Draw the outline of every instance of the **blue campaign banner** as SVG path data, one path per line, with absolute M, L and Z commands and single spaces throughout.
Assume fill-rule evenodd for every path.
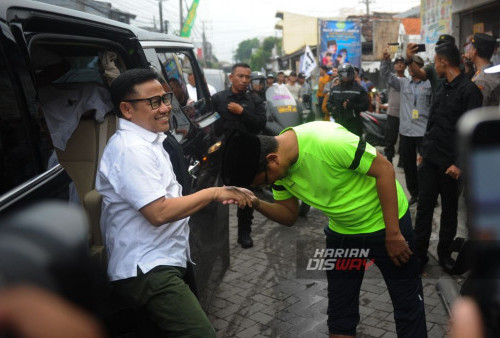
M 329 67 L 337 67 L 341 64 L 345 63 L 349 63 L 356 67 L 360 68 L 361 62 L 361 36 L 360 23 L 353 21 L 319 20 L 320 47 L 319 62 L 321 65 L 325 65 Z

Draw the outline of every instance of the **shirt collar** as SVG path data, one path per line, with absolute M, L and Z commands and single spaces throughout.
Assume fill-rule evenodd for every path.
M 241 93 L 235 93 L 232 91 L 232 87 L 230 87 L 227 89 L 228 95 L 228 97 L 243 97 L 246 93 L 247 92 Z
M 488 68 L 494 64 L 490 62 L 491 63 L 483 65 L 479 67 L 478 68 L 478 73 L 482 71 L 487 68 Z
M 466 76 L 461 72 L 460 71 L 459 75 L 454 78 L 450 84 L 446 79 L 446 84 L 452 88 L 454 88 L 458 85 L 462 78 L 462 77 Z
M 134 123 L 122 118 L 119 118 L 119 129 L 129 131 L 137 135 L 148 142 L 153 143 L 157 142 L 162 143 L 166 136 L 164 133 L 158 133 L 152 132 Z

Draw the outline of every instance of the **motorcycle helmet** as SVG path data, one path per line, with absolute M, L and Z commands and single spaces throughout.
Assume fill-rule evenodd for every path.
M 344 63 L 338 67 L 338 72 L 339 78 L 341 82 L 353 82 L 355 78 L 355 71 L 354 67 L 350 64 L 348 63 Z
M 250 78 L 251 78 L 249 86 L 249 89 L 254 92 L 258 94 L 264 93 L 266 89 L 266 76 L 262 73 L 257 71 L 253 71 L 255 72 L 252 72 Z

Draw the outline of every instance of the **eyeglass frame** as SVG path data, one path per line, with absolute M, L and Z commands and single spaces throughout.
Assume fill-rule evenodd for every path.
M 157 95 L 152 97 L 146 98 L 135 99 L 123 100 L 121 101 L 132 103 L 132 102 L 149 101 L 150 107 L 154 110 L 158 109 L 161 107 L 161 103 L 166 104 L 164 105 L 169 106 L 172 104 L 173 94 L 172 92 L 168 92 L 161 96 Z M 160 103 L 158 107 L 153 107 L 153 99 L 155 99 L 156 98 L 160 98 Z M 164 96 L 169 98 L 169 102 L 168 104 L 163 100 Z

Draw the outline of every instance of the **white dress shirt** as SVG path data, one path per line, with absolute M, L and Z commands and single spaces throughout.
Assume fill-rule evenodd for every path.
M 197 94 L 197 90 L 196 87 L 191 85 L 192 84 L 187 83 L 186 85 L 188 92 L 189 97 L 193 100 L 196 101 L 198 100 Z
M 96 188 L 103 197 L 101 221 L 101 229 L 106 246 L 108 257 L 108 273 L 111 280 L 118 280 L 137 276 L 137 266 L 145 273 L 157 266 L 162 265 L 185 267 L 190 258 L 188 218 L 164 224 L 159 227 L 153 226 L 138 210 L 161 197 L 172 198 L 181 196 L 181 186 L 177 181 L 168 154 L 164 149 L 162 143 L 165 138 L 164 134 L 151 132 L 127 120 L 120 118 L 118 130 L 109 141 L 104 151 L 96 177 Z

